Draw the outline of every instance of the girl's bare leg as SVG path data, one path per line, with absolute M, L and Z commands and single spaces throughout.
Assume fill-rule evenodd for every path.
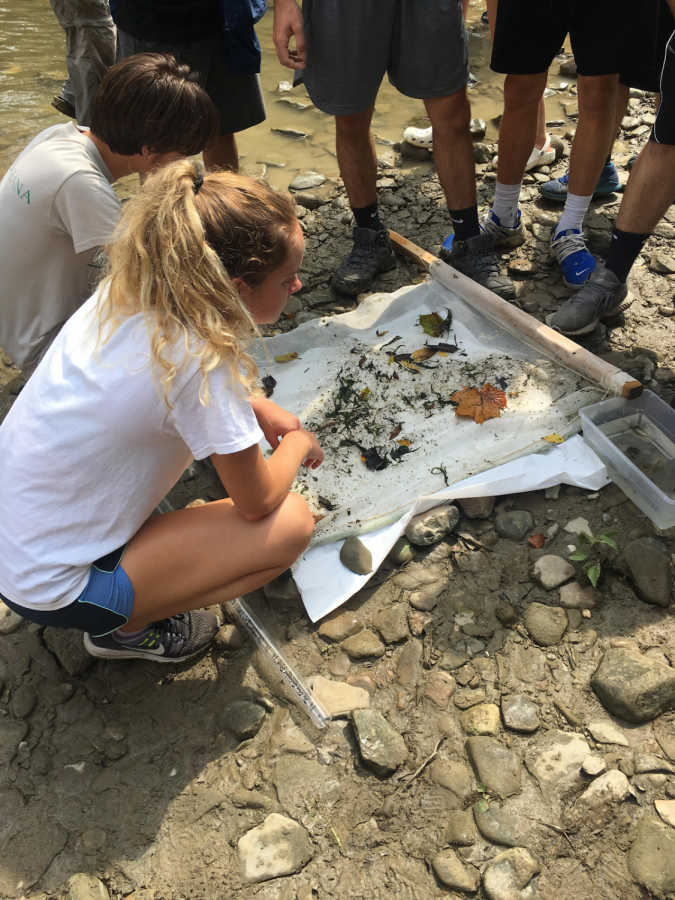
M 256 521 L 250 521 L 241 515 L 230 500 L 223 500 L 150 518 L 131 540 L 122 560 L 122 565 L 134 588 L 134 605 L 132 617 L 123 630 L 135 631 L 154 621 L 189 610 L 226 602 L 267 583 L 288 568 L 308 546 L 315 525 L 305 500 L 290 492 L 283 502 L 270 514 Z

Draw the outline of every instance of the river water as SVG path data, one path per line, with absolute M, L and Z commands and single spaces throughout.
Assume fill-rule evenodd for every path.
M 64 33 L 57 23 L 47 0 L 0 0 L 0 177 L 31 138 L 48 126 L 68 121 L 49 105 L 66 77 Z M 305 89 L 301 86 L 288 93 L 280 93 L 279 82 L 292 80 L 292 72 L 278 63 L 272 40 L 272 15 L 270 11 L 257 27 L 263 55 L 262 80 L 268 115 L 267 121 L 239 135 L 238 140 L 243 170 L 259 176 L 263 171 L 260 161 L 267 161 L 265 178 L 277 187 L 285 188 L 298 171 L 316 170 L 328 175 L 337 170 L 334 148 L 334 120 L 311 105 Z M 479 21 L 484 8 L 483 0 L 472 0 L 469 17 L 471 68 L 480 83 L 470 91 L 473 113 L 488 123 L 487 139 L 496 139 L 497 130 L 490 120 L 501 112 L 503 76 L 494 75 L 489 68 L 491 45 L 488 27 Z M 401 96 L 385 79 L 379 92 L 373 124 L 373 132 L 393 142 L 400 141 L 403 129 L 414 117 L 424 114 L 423 102 Z M 311 135 L 306 139 L 298 141 L 273 133 L 274 127 L 299 129 Z M 303 110 L 290 106 L 281 98 L 291 98 L 307 105 Z M 554 97 L 548 115 L 558 115 L 561 109 Z

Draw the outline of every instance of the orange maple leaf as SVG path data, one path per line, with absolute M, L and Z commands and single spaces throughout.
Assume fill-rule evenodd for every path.
M 473 418 L 479 425 L 492 418 L 500 417 L 500 410 L 507 407 L 506 396 L 504 392 L 487 382 L 481 389 L 465 387 L 451 396 L 450 400 L 456 404 L 455 411 L 456 416 Z

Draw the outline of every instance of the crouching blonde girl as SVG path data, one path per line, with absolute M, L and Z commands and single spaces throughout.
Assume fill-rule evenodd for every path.
M 82 630 L 87 651 L 103 658 L 147 658 L 174 663 L 201 652 L 216 635 L 217 617 L 203 609 L 264 585 L 287 568 L 308 547 L 314 520 L 302 498 L 288 491 L 301 464 L 317 468 L 324 458 L 315 436 L 302 429 L 298 419 L 256 394 L 257 368 L 247 350 L 258 324 L 276 322 L 290 295 L 301 287 L 296 274 L 303 256 L 303 237 L 289 196 L 232 173 L 198 175 L 191 163 L 181 160 L 150 177 L 137 199 L 128 203 L 110 254 L 111 271 L 97 293 L 68 320 L 0 427 L 0 596 L 10 608 L 37 624 Z M 152 512 L 192 460 L 210 457 L 231 499 L 151 517 Z M 275 451 L 265 460 L 257 444 L 264 435 Z

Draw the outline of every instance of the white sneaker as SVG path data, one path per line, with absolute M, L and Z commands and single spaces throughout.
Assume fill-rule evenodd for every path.
M 426 148 L 431 150 L 433 147 L 433 136 L 431 127 L 424 129 L 413 127 L 407 127 L 403 133 L 403 139 L 410 144 L 417 146 Z
M 555 161 L 556 157 L 555 149 L 551 145 L 550 135 L 547 134 L 545 144 L 541 150 L 534 148 L 526 164 L 525 171 L 527 172 L 535 168 L 549 164 Z

